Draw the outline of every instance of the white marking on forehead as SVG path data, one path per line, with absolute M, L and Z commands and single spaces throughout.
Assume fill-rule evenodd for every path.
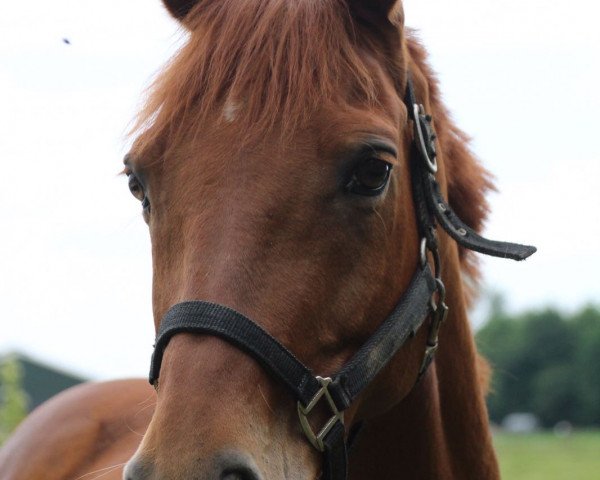
M 239 105 L 230 100 L 228 101 L 227 101 L 223 109 L 223 114 L 224 118 L 228 123 L 232 123 L 235 120 L 236 114 L 239 109 Z

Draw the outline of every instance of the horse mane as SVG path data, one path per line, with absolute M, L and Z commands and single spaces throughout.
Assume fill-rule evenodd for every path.
M 283 131 L 290 131 L 310 120 L 310 113 L 320 105 L 338 96 L 340 82 L 349 82 L 354 100 L 376 103 L 377 86 L 372 77 L 371 68 L 360 54 L 361 45 L 345 0 L 268 0 L 205 0 L 198 3 L 186 18 L 189 39 L 151 87 L 147 102 L 138 117 L 132 133 L 138 133 L 134 148 L 138 153 L 158 144 L 164 149 L 181 141 L 183 136 L 200 132 L 211 114 L 233 109 L 241 138 L 261 135 L 276 126 Z M 459 216 L 476 231 L 480 231 L 489 211 L 485 194 L 494 187 L 489 174 L 480 164 L 469 149 L 469 138 L 456 126 L 442 101 L 438 82 L 427 60 L 427 53 L 412 31 L 407 30 L 406 37 L 409 55 L 425 77 L 437 135 L 447 174 L 449 203 Z M 467 299 L 472 297 L 479 274 L 475 255 L 460 247 L 459 252 Z
M 209 115 L 231 108 L 235 111 L 236 128 L 243 135 L 260 137 L 275 126 L 282 131 L 289 132 L 310 120 L 311 112 L 324 102 L 339 95 L 340 82 L 350 82 L 353 98 L 375 102 L 376 89 L 369 66 L 359 54 L 357 38 L 345 0 L 267 0 L 202 0 L 186 17 L 189 39 L 152 86 L 148 101 L 138 117 L 133 133 L 142 133 L 135 149 L 141 148 L 165 137 L 174 143 L 182 135 L 201 130 Z

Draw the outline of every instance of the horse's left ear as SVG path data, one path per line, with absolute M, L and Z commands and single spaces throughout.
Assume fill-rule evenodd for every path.
M 199 0 L 163 0 L 164 4 L 174 18 L 178 20 L 182 21 Z
M 401 0 L 347 0 L 350 11 L 355 19 L 360 23 L 366 24 L 373 28 L 381 28 L 386 30 L 391 26 L 398 28 L 403 27 L 404 17 L 403 8 Z

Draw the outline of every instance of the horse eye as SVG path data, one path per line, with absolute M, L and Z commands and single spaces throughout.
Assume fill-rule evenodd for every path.
M 133 196 L 141 202 L 145 201 L 145 195 L 143 187 L 139 180 L 133 173 L 128 173 L 128 186 Z
M 350 192 L 362 195 L 373 196 L 381 194 L 384 190 L 387 184 L 390 174 L 392 168 L 391 164 L 383 160 L 376 158 L 368 158 L 358 164 L 354 170 L 350 181 L 346 187 Z

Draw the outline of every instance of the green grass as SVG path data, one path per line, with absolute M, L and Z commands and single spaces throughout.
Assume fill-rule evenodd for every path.
M 494 434 L 494 440 L 502 474 L 502 480 L 591 480 L 600 478 L 600 431 L 578 432 L 568 437 L 558 437 L 551 433 L 541 433 L 522 435 L 500 433 Z

